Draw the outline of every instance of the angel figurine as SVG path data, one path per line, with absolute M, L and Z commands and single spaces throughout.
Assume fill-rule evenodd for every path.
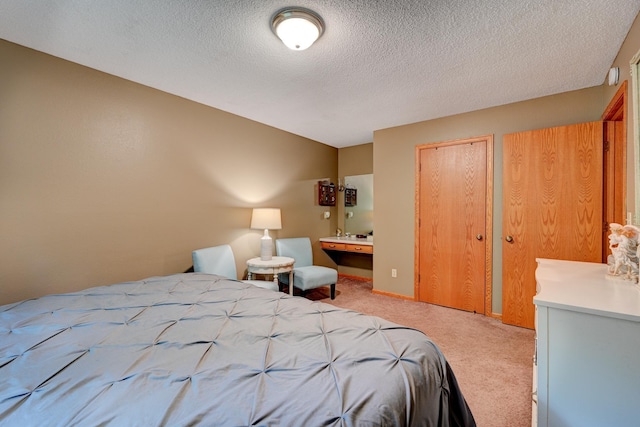
M 610 223 L 609 247 L 612 253 L 608 258 L 608 275 L 613 277 L 638 282 L 638 266 L 640 251 L 638 244 L 640 233 L 640 229 L 632 225 L 627 225 L 623 226 L 617 223 Z

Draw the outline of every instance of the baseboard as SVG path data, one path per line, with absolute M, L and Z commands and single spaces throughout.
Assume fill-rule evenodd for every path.
M 340 273 L 337 276 L 349 279 L 357 280 L 362 281 L 371 282 L 374 280 L 371 278 L 352 275 Z
M 417 300 L 413 297 L 380 290 L 372 289 L 372 293 L 375 294 L 395 298 L 410 301 L 415 301 Z M 339 273 L 339 277 L 342 277 L 350 279 L 372 282 L 374 279 L 370 278 L 358 276 Z M 497 320 L 502 321 L 502 313 L 492 313 L 484 315 Z
M 404 300 L 416 302 L 415 298 L 410 296 L 402 295 L 389 292 L 372 289 L 372 293 L 374 294 L 386 296 Z M 502 321 L 502 314 L 500 313 L 493 313 L 489 314 L 486 314 L 487 317 L 490 317 L 500 321 Z
M 373 289 L 372 292 L 374 294 L 386 296 L 410 301 L 415 301 L 415 298 L 413 297 L 408 296 L 379 290 Z

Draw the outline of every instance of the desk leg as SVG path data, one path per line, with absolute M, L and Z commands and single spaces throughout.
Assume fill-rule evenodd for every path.
M 250 280 L 248 281 L 252 280 L 252 275 L 251 271 L 248 271 L 247 274 L 247 280 Z
M 277 289 L 280 289 L 278 277 L 280 277 L 277 275 L 279 274 L 274 271 L 273 276 L 273 280 L 275 284 Z
M 293 272 L 291 269 L 289 272 L 289 292 L 292 297 L 293 295 Z

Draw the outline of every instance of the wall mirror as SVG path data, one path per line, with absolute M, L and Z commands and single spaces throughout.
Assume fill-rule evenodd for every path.
M 344 182 L 345 188 L 357 189 L 357 198 L 355 203 L 349 203 L 351 206 L 344 205 L 344 223 L 345 233 L 349 233 L 353 235 L 363 234 L 368 235 L 373 233 L 373 174 L 346 176 Z

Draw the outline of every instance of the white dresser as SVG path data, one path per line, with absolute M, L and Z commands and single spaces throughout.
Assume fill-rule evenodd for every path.
M 539 259 L 536 272 L 537 294 L 534 298 L 536 309 L 536 331 L 537 339 L 534 372 L 534 423 L 540 426 L 563 427 L 640 426 L 640 287 L 629 282 L 606 279 L 607 266 L 602 264 L 544 259 Z

